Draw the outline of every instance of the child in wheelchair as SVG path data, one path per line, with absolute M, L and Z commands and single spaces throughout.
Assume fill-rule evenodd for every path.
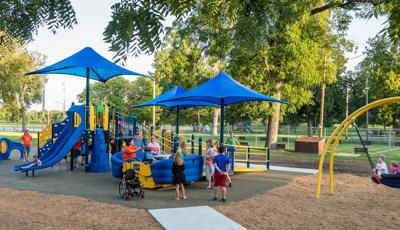
M 141 183 L 137 174 L 134 170 L 134 165 L 130 162 L 124 162 L 123 165 L 123 170 L 122 168 L 123 175 L 119 184 L 119 194 L 121 198 L 129 199 L 129 198 L 133 197 L 137 197 L 144 198 L 144 191 L 142 183 Z

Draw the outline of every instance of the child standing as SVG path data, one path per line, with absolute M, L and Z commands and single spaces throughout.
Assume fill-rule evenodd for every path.
M 218 149 L 218 155 L 214 157 L 214 165 L 215 169 L 214 178 L 214 200 L 217 200 L 217 196 L 219 188 L 222 190 L 222 197 L 223 195 L 222 201 L 225 202 L 226 200 L 226 183 L 227 177 L 230 167 L 230 162 L 229 158 L 225 154 L 224 156 L 225 148 L 221 145 Z
M 390 173 L 388 171 L 388 169 L 386 163 L 384 162 L 385 156 L 382 154 L 378 156 L 378 163 L 376 164 L 375 171 L 379 174 L 377 175 L 386 174 Z
M 208 186 L 205 188 L 210 189 L 211 187 L 211 183 L 215 168 L 214 167 L 213 161 L 215 154 L 216 156 L 217 151 L 212 140 L 209 140 L 208 143 L 208 149 L 207 149 L 204 157 L 205 157 L 206 162 L 205 166 L 206 178 L 208 182 Z
M 400 170 L 398 162 L 394 161 L 393 160 L 390 164 L 391 169 L 391 173 L 394 174 L 400 174 Z
M 186 178 L 184 173 L 185 167 L 183 157 L 180 155 L 182 154 L 175 154 L 174 156 L 174 160 L 172 168 L 173 178 L 173 184 L 176 185 L 176 200 L 180 200 L 180 189 L 182 192 L 182 197 L 185 201 L 187 198 L 185 192 L 184 184 L 186 183 Z

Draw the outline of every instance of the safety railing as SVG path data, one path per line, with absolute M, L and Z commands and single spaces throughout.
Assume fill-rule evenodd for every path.
M 227 144 L 228 150 L 230 146 L 234 148 L 234 160 L 235 162 L 246 163 L 246 168 L 250 168 L 252 163 L 257 164 L 265 164 L 267 169 L 269 169 L 271 160 L 270 159 L 270 147 L 268 146 L 267 148 L 254 146 L 246 145 L 228 145 Z

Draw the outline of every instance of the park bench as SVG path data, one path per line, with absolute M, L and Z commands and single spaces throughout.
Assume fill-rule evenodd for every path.
M 276 149 L 284 149 L 282 150 L 286 149 L 286 144 L 277 144 L 276 147 Z
M 366 153 L 364 148 L 356 147 L 354 149 L 354 153 L 357 154 L 365 154 L 363 153 L 367 154 Z M 368 148 L 365 149 L 368 151 Z

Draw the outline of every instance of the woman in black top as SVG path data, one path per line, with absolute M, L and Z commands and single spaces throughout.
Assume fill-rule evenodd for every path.
M 175 154 L 172 168 L 173 178 L 173 184 L 176 185 L 176 198 L 174 199 L 179 200 L 180 198 L 180 189 L 182 192 L 182 197 L 185 201 L 187 198 L 185 192 L 184 184 L 186 183 L 186 178 L 184 174 L 185 167 L 183 158 L 182 158 L 181 154 L 177 153 L 179 154 Z

